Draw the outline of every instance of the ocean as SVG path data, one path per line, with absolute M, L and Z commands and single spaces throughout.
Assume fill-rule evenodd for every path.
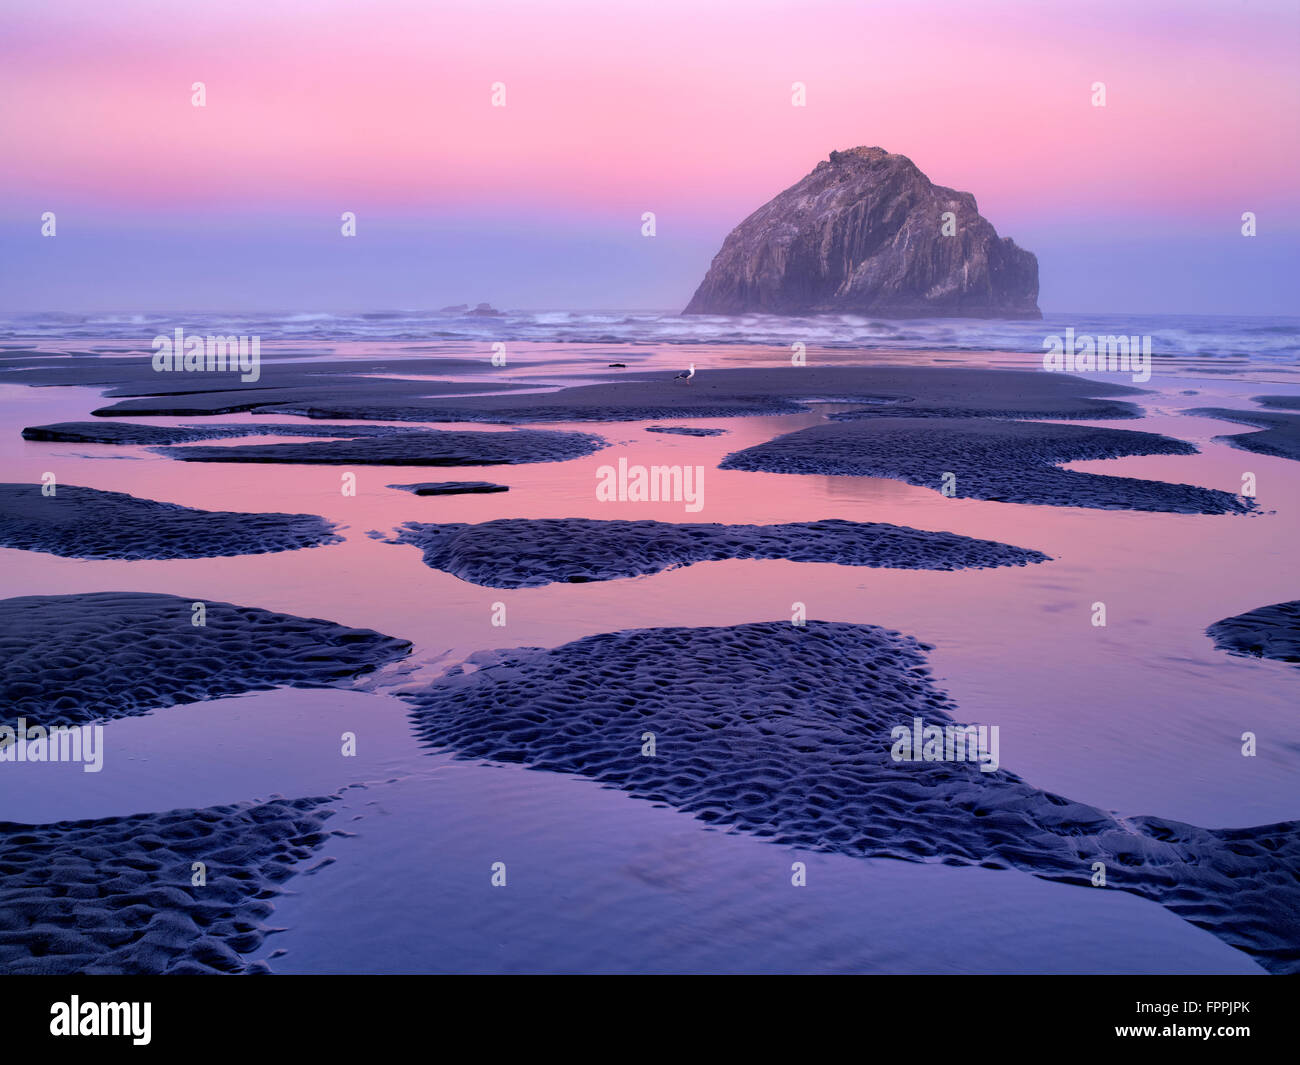
M 718 316 L 639 311 L 550 311 L 506 311 L 489 315 L 432 311 L 376 311 L 352 314 L 317 312 L 255 313 L 178 312 L 153 314 L 0 313 L 0 339 L 11 341 L 96 341 L 135 342 L 145 351 L 152 337 L 181 325 L 189 332 L 259 336 L 264 340 L 328 343 L 335 341 L 410 342 L 513 342 L 630 345 L 752 345 L 788 348 L 795 343 L 824 348 L 908 352 L 983 351 L 1042 354 L 1044 338 L 1072 327 L 1076 334 L 1151 336 L 1155 358 L 1197 358 L 1294 366 L 1300 359 L 1300 316 L 1127 315 L 1050 312 L 1040 321 L 941 319 L 890 321 L 847 315 L 788 317 L 769 315 Z

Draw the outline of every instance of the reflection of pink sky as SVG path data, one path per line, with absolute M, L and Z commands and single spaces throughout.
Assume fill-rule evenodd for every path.
M 554 646 L 602 631 L 662 625 L 726 625 L 788 617 L 796 600 L 816 619 L 876 624 L 915 634 L 936 646 L 931 658 L 938 684 L 959 702 L 960 719 L 1000 724 L 1004 763 L 1042 787 L 1108 808 L 1141 810 L 1215 826 L 1267 823 L 1293 812 L 1294 782 L 1285 761 L 1252 763 L 1238 754 L 1242 707 L 1248 706 L 1251 726 L 1286 743 L 1296 740 L 1293 670 L 1284 664 L 1234 658 L 1216 650 L 1203 631 L 1212 621 L 1288 597 L 1278 577 L 1294 570 L 1291 550 L 1300 529 L 1292 463 L 1211 443 L 1211 437 L 1242 428 L 1172 413 L 1117 424 L 1197 442 L 1202 455 L 1140 457 L 1073 465 L 1089 472 L 1160 479 L 1236 491 L 1244 469 L 1257 473 L 1265 515 L 1256 517 L 1154 514 L 946 499 L 936 492 L 875 478 L 781 476 L 716 469 L 722 455 L 817 421 L 817 414 L 707 421 L 732 429 L 727 436 L 698 439 L 647 434 L 639 423 L 557 425 L 604 435 L 611 448 L 570 462 L 459 470 L 357 467 L 358 496 L 340 494 L 340 467 L 182 464 L 137 448 L 23 441 L 21 426 L 81 418 L 102 400 L 92 389 L 14 389 L 5 391 L 0 452 L 13 480 L 33 482 L 52 469 L 63 484 L 83 484 L 206 509 L 317 513 L 343 525 L 346 542 L 322 548 L 239 558 L 128 562 L 79 560 L 1 549 L 9 596 L 129 589 L 232 602 L 368 627 L 414 641 L 419 664 L 446 667 L 485 647 Z M 949 531 L 1045 551 L 1054 560 L 1039 565 L 946 573 L 745 560 L 702 563 L 644 578 L 513 590 L 479 587 L 423 565 L 416 547 L 387 545 L 365 535 L 410 521 L 479 522 L 510 516 L 771 524 L 835 518 Z M 695 515 L 676 504 L 596 503 L 597 468 L 622 456 L 632 463 L 700 464 L 705 468 L 706 507 Z M 1161 392 L 1146 405 L 1167 410 L 1209 404 L 1243 405 L 1258 385 L 1190 377 L 1156 379 Z M 385 485 L 443 479 L 487 479 L 511 486 L 505 494 L 421 499 Z M 1108 627 L 1091 628 L 1091 603 L 1107 602 Z M 495 629 L 489 617 L 497 600 L 508 605 L 508 626 Z M 219 421 L 257 420 L 253 415 L 228 415 Z
M 141 448 L 23 441 L 22 426 L 82 418 L 108 401 L 98 388 L 35 388 L 0 384 L 0 458 L 14 481 L 34 482 L 51 469 L 60 480 L 211 509 L 316 512 L 344 525 L 344 543 L 256 557 L 154 561 L 81 560 L 0 548 L 6 596 L 128 590 L 242 604 L 369 627 L 414 641 L 409 676 L 385 669 L 361 685 L 414 687 L 482 648 L 545 647 L 624 627 L 731 625 L 787 617 L 799 601 L 812 619 L 878 624 L 927 640 L 935 685 L 955 700 L 954 718 L 999 727 L 1002 765 L 1037 788 L 1129 815 L 1140 812 L 1214 828 L 1269 824 L 1295 816 L 1295 671 L 1284 663 L 1234 658 L 1217 651 L 1202 631 L 1209 621 L 1282 598 L 1300 527 L 1294 463 L 1212 444 L 1211 437 L 1247 428 L 1176 412 L 1201 405 L 1246 406 L 1250 395 L 1300 389 L 1275 368 L 1205 377 L 1164 364 L 1141 401 L 1150 417 L 1116 424 L 1196 441 L 1203 453 L 1078 463 L 1071 468 L 1237 489 L 1243 468 L 1259 473 L 1261 517 L 1146 514 L 961 500 L 886 479 L 770 475 L 716 469 L 722 454 L 819 421 L 820 413 L 706 420 L 731 432 L 707 439 L 649 435 L 638 422 L 547 426 L 603 434 L 611 448 L 567 462 L 481 469 L 357 468 L 359 494 L 342 496 L 339 467 L 180 464 Z M 811 854 L 818 910 L 809 917 L 784 884 L 786 856 L 747 833 L 707 832 L 686 814 L 565 774 L 453 761 L 418 745 L 407 705 L 380 695 L 313 689 L 250 693 L 107 722 L 105 773 L 31 763 L 0 771 L 0 806 L 17 821 L 94 817 L 222 804 L 258 796 L 334 795 L 336 833 L 312 862 L 312 877 L 275 902 L 278 933 L 261 949 L 278 971 L 347 971 L 504 964 L 525 972 L 570 957 L 603 958 L 607 943 L 667 943 L 681 972 L 749 961 L 747 951 L 785 972 L 833 961 L 836 971 L 945 971 L 957 937 L 988 969 L 1110 971 L 1246 971 L 1254 961 L 1136 896 L 1071 888 L 1015 873 Z M 365 534 L 406 522 L 571 516 L 768 523 L 826 518 L 892 522 L 1042 548 L 1054 557 L 1041 565 L 945 573 L 770 561 L 710 561 L 637 579 L 508 590 L 479 587 L 423 565 L 415 547 L 387 545 Z M 704 466 L 706 510 L 689 516 L 680 505 L 596 504 L 593 493 L 597 466 L 617 460 Z M 644 354 L 637 347 L 536 345 L 512 344 L 510 377 L 576 369 L 551 358 L 676 367 L 689 348 Z M 457 870 L 484 870 L 486 847 L 508 859 L 526 907 L 504 926 Z M 482 478 L 510 484 L 506 494 L 423 499 L 383 487 L 391 482 Z M 753 348 L 713 345 L 692 353 L 706 366 L 762 360 Z M 400 361 L 405 344 L 338 343 L 339 352 Z M 715 670 L 701 694 L 725 706 L 736 684 Z M 1261 758 L 1240 757 L 1241 730 L 1258 732 Z M 946 352 L 932 358 L 981 366 L 986 355 Z M 1108 628 L 1089 625 L 1092 602 L 1108 603 Z M 358 738 L 357 758 L 338 757 L 343 733 Z M 228 414 L 216 421 L 289 421 L 289 417 Z M 477 345 L 446 343 L 440 354 L 474 356 Z M 872 687 L 872 661 L 844 680 Z M 827 774 L 862 778 L 829 755 Z M 508 604 L 508 624 L 492 625 L 495 602 Z M 673 756 L 671 717 L 659 753 Z M 775 926 L 756 948 L 748 929 Z M 535 709 L 545 711 L 552 694 L 540 688 Z M 867 806 L 882 793 L 864 783 Z
M 730 217 L 797 179 L 833 145 L 876 144 L 910 155 L 935 181 L 978 190 L 982 208 L 1026 216 L 1055 206 L 1168 216 L 1200 207 L 1290 200 L 1300 155 L 1294 70 L 1298 15 L 1258 5 L 1213 13 L 1196 4 L 1155 5 L 1135 14 L 1127 4 L 923 4 L 897 2 L 776 4 L 660 3 L 634 11 L 611 4 L 233 4 L 180 14 L 153 5 L 72 3 L 10 16 L 0 51 L 8 105 L 0 119 L 11 194 L 81 196 L 130 207 L 365 203 L 368 209 L 450 206 L 486 210 L 503 200 L 573 214 L 663 203 L 683 212 Z M 1090 107 L 1089 85 L 1107 82 L 1109 107 Z M 190 107 L 190 83 L 206 81 L 208 108 Z M 790 84 L 807 83 L 809 107 L 790 107 Z M 507 84 L 508 107 L 489 107 L 489 86 Z

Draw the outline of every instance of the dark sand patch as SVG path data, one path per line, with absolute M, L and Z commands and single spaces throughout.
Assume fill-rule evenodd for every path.
M 968 415 L 1106 419 L 1136 417 L 1140 412 L 1132 403 L 1095 397 L 1144 395 L 1141 389 L 1046 372 L 935 367 L 788 367 L 779 369 L 701 370 L 690 384 L 674 382 L 672 372 L 603 375 L 610 379 L 544 393 L 439 397 L 423 385 L 394 381 L 284 391 L 257 396 L 255 401 L 232 407 L 230 398 L 196 397 L 130 400 L 94 411 L 98 416 L 191 413 L 205 403 L 211 413 L 256 407 L 261 412 L 329 419 L 436 422 L 445 421 L 515 424 L 555 421 L 648 421 L 807 412 L 810 401 L 875 403 L 872 414 L 893 403 L 913 406 L 930 415 L 954 410 Z
M 311 688 L 345 686 L 351 679 L 409 654 L 411 644 L 370 630 L 255 608 L 162 594 L 103 592 L 77 595 L 29 596 L 0 600 L 0 711 L 9 725 L 22 716 L 29 726 L 72 725 L 139 714 L 174 705 L 284 686 Z M 206 624 L 193 626 L 193 602 L 205 602 Z
M 508 486 L 484 481 L 466 481 L 462 482 L 424 482 L 408 484 L 389 484 L 388 488 L 410 492 L 418 496 L 436 496 L 466 494 L 481 494 L 496 493 L 508 491 Z
M 793 432 L 725 457 L 719 468 L 780 473 L 884 477 L 941 492 L 945 472 L 956 474 L 953 496 L 1014 503 L 1193 514 L 1247 513 L 1254 503 L 1226 492 L 1188 485 L 1062 470 L 1057 463 L 1156 454 L 1189 455 L 1198 453 L 1194 445 L 1157 434 L 1118 429 L 981 419 L 914 419 L 888 417 L 834 422 Z
M 726 434 L 728 430 L 720 428 L 708 427 L 674 426 L 650 426 L 645 428 L 646 432 L 694 437 L 712 437 Z
M 1245 411 L 1222 408 L 1197 408 L 1184 412 L 1191 415 L 1198 415 L 1261 428 L 1263 431 L 1243 434 L 1219 436 L 1214 439 L 1240 449 L 1262 454 L 1300 461 L 1300 414 L 1281 413 L 1276 411 Z
M 1300 411 L 1300 396 L 1288 396 L 1266 395 L 1254 397 L 1254 401 L 1266 407 L 1277 409 Z
M 387 426 L 300 424 L 285 423 L 249 424 L 212 424 L 200 426 L 160 426 L 114 421 L 56 423 L 26 427 L 22 433 L 23 438 L 32 441 L 88 443 L 124 445 L 158 445 L 188 443 L 207 440 L 265 435 L 345 438 L 368 438 L 410 432 L 400 427 Z
M 475 524 L 405 523 L 390 542 L 419 546 L 427 565 L 484 587 L 525 588 L 560 582 L 578 583 L 640 576 L 714 559 L 779 559 L 881 568 L 948 570 L 1027 564 L 1049 560 L 1040 552 L 944 532 L 930 532 L 888 524 L 830 520 L 761 526 L 645 521 L 604 521 L 579 518 L 557 519 L 506 518 Z
M 258 381 L 242 381 L 239 372 L 155 372 L 151 354 L 17 352 L 0 364 L 0 382 L 41 387 L 75 386 L 100 388 L 107 397 L 140 397 L 122 404 L 126 412 L 210 415 L 250 410 L 274 401 L 329 399 L 347 390 L 360 395 L 390 396 L 413 392 L 418 395 L 455 395 L 483 390 L 482 383 L 440 380 L 437 375 L 482 372 L 488 365 L 487 358 L 397 356 L 362 357 L 340 356 L 322 358 L 318 349 L 307 352 L 269 349 L 261 353 Z M 527 387 L 517 382 L 493 382 L 493 390 L 507 391 Z M 428 378 L 414 382 L 397 380 L 395 376 Z
M 1300 970 L 1300 830 L 1296 823 L 1214 831 L 1155 817 L 1124 817 L 1036 789 L 1009 771 L 983 772 L 975 762 L 902 762 L 891 759 L 892 728 L 951 723 L 953 704 L 929 679 L 923 652 L 931 648 L 910 637 L 874 626 L 809 621 L 805 629 L 776 621 L 717 628 L 660 628 L 599 634 L 552 649 L 525 648 L 476 654 L 473 673 L 456 669 L 434 685 L 408 696 L 421 742 L 468 759 L 488 759 L 578 775 L 781 844 L 848 855 L 1019 869 L 1044 879 L 1089 886 L 1095 860 L 1106 863 L 1108 887 L 1152 899 L 1245 952 L 1276 973 Z M 655 735 L 655 756 L 641 754 L 646 731 Z
M 0 546 L 75 558 L 143 560 L 224 557 L 287 551 L 341 542 L 333 524 L 318 515 L 208 511 L 81 486 L 59 484 L 53 497 L 42 496 L 41 484 L 0 484 Z
M 336 406 L 341 397 L 349 397 L 362 409 L 383 409 L 366 403 L 366 397 L 373 397 L 376 404 L 394 403 L 399 397 L 418 397 L 409 401 L 414 407 L 423 402 L 435 406 L 446 401 L 439 398 L 424 400 L 417 398 L 425 394 L 436 397 L 482 392 L 486 382 L 417 381 L 356 377 L 337 374 L 315 376 L 311 386 L 269 388 L 255 385 L 233 388 L 228 384 L 221 390 L 208 392 L 187 390 L 157 394 L 158 389 L 140 392 L 133 390 L 107 390 L 109 395 L 125 392 L 133 397 L 90 411 L 96 417 L 160 416 L 211 416 L 238 413 L 275 414 L 324 418 L 333 416 L 313 413 L 315 409 Z M 494 391 L 506 391 L 526 387 L 519 384 L 491 382 L 486 385 Z M 412 421 L 435 420 L 416 417 L 389 419 L 376 414 L 358 416 L 363 419 Z
M 1300 665 L 1300 600 L 1264 606 L 1243 614 L 1220 620 L 1207 628 L 1206 632 L 1218 648 L 1232 654 L 1273 659 Z
M 209 973 L 269 972 L 265 963 L 249 963 L 243 956 L 256 952 L 271 929 L 266 923 L 281 885 L 329 838 L 323 822 L 331 815 L 326 798 L 302 798 L 37 825 L 0 822 L 0 970 L 9 975 Z M 206 884 L 192 884 L 194 862 L 206 865 Z
M 519 429 L 510 431 L 452 431 L 426 430 L 394 434 L 368 439 L 331 440 L 322 442 L 221 446 L 158 447 L 154 452 L 180 461 L 347 465 L 423 466 L 457 466 L 502 465 L 558 461 L 584 456 L 607 446 L 603 438 L 585 433 Z
M 866 418 L 897 418 L 962 419 L 985 418 L 1010 419 L 1016 418 L 1031 419 L 1051 419 L 1068 417 L 1078 419 L 1099 420 L 1109 420 L 1113 418 L 1130 418 L 1136 415 L 1107 410 L 1086 414 L 1063 415 L 1044 407 L 1020 409 L 1014 407 L 988 408 L 956 404 L 942 407 L 918 405 L 906 406 L 890 404 L 837 412 L 827 415 L 829 421 L 853 421 Z

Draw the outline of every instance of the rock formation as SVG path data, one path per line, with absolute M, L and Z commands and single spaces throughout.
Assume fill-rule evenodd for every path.
M 1042 318 L 1037 304 L 1038 272 L 1036 256 L 999 235 L 979 213 L 973 195 L 933 184 L 908 158 L 871 146 L 833 153 L 803 179 L 752 214 L 729 234 L 684 314 L 735 314 L 753 312 L 778 314 L 853 313 L 887 318 L 925 317 Z

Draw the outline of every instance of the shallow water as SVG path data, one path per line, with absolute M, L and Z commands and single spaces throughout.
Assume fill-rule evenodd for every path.
M 598 632 L 659 625 L 721 625 L 788 617 L 796 601 L 815 619 L 883 624 L 931 642 L 935 682 L 956 700 L 958 720 L 1000 725 L 1002 765 L 1038 787 L 1120 813 L 1158 815 L 1212 828 L 1254 825 L 1300 817 L 1300 738 L 1294 667 L 1223 655 L 1203 633 L 1212 621 L 1297 595 L 1293 547 L 1300 539 L 1296 464 L 1211 441 L 1250 428 L 1177 413 L 1196 406 L 1248 407 L 1250 395 L 1300 393 L 1274 366 L 1206 377 L 1189 361 L 1153 377 L 1145 420 L 1096 423 L 1163 433 L 1198 444 L 1202 454 L 1074 463 L 1070 468 L 1240 490 L 1243 471 L 1256 474 L 1262 514 L 1247 517 L 1140 514 L 953 499 L 885 479 L 759 474 L 715 469 L 723 455 L 817 422 L 836 405 L 793 416 L 698 420 L 729 432 L 709 439 L 645 433 L 652 422 L 549 424 L 604 435 L 610 448 L 571 462 L 492 467 L 506 494 L 420 498 L 384 486 L 425 478 L 414 468 L 357 467 L 357 497 L 341 495 L 341 467 L 177 463 L 137 447 L 23 442 L 22 426 L 83 418 L 102 401 L 94 389 L 0 387 L 0 449 L 8 480 L 36 482 L 49 470 L 60 480 L 208 509 L 311 512 L 344 524 L 345 543 L 310 550 L 226 559 L 92 562 L 0 549 L 5 596 L 119 590 L 163 592 L 321 617 L 415 641 L 412 661 L 363 683 L 370 693 L 280 691 L 166 710 L 105 725 L 106 770 L 92 775 L 67 766 L 10 766 L 0 773 L 0 820 L 41 821 L 230 802 L 257 797 L 343 792 L 330 827 L 356 834 L 326 843 L 327 866 L 291 883 L 274 921 L 289 928 L 270 942 L 277 971 L 495 970 L 1253 971 L 1251 960 L 1152 903 L 1128 896 L 1045 883 L 1023 874 L 805 854 L 709 829 L 701 822 L 583 781 L 509 767 L 481 767 L 419 750 L 394 690 L 428 680 L 480 648 L 557 645 Z M 881 570 L 776 561 L 715 561 L 630 580 L 507 591 L 478 587 L 422 565 L 419 550 L 370 538 L 405 521 L 477 522 L 505 516 L 771 523 L 836 518 L 945 530 L 1042 550 L 1054 559 L 1041 565 L 953 573 Z M 705 505 L 596 502 L 597 469 L 624 456 L 629 463 L 702 465 Z M 519 345 L 519 362 L 487 382 L 569 374 L 623 360 L 633 369 L 677 367 L 684 352 Z M 714 347 L 709 366 L 772 361 L 771 351 Z M 945 354 L 906 359 L 1026 366 L 1018 357 Z M 795 858 L 809 862 L 809 888 L 792 889 L 788 871 Z M 490 888 L 489 865 L 507 860 L 510 886 Z M 358 733 L 357 759 L 338 755 L 340 733 Z M 1259 736 L 1259 757 L 1242 758 L 1240 734 Z M 437 479 L 480 479 L 482 468 L 438 472 Z M 1089 623 L 1095 601 L 1107 604 L 1107 627 Z M 507 605 L 506 627 L 490 624 L 496 602 Z M 446 354 L 476 353 L 472 345 L 446 345 Z

